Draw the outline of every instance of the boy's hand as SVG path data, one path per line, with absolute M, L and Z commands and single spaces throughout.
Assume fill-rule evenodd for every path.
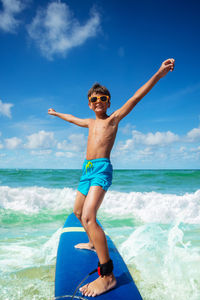
M 168 59 L 164 61 L 161 66 L 159 70 L 158 69 L 158 74 L 160 78 L 164 77 L 169 71 L 173 71 L 174 70 L 174 66 L 175 60 L 173 59 Z
M 49 110 L 48 108 L 48 114 L 56 116 L 56 111 L 54 109 L 50 108 Z

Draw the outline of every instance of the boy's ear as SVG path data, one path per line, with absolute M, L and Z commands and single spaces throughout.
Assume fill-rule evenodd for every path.
M 109 108 L 111 104 L 110 101 L 107 103 L 107 108 Z

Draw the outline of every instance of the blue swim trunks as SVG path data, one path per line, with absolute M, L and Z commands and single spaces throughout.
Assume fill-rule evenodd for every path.
M 82 174 L 78 188 L 78 192 L 79 191 L 86 196 L 88 193 L 90 186 L 101 186 L 106 192 L 112 183 L 112 174 L 113 170 L 112 165 L 109 159 L 107 158 L 97 158 L 99 159 L 86 160 L 84 161 L 82 169 Z

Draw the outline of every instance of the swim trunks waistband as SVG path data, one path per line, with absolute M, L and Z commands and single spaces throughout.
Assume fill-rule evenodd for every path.
M 85 158 L 84 163 L 92 162 L 90 163 L 103 162 L 110 162 L 110 159 L 108 158 L 96 158 L 98 159 L 94 159 L 88 160 L 86 159 Z

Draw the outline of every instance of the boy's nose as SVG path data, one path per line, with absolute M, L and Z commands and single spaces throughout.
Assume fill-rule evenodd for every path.
M 101 101 L 99 97 L 96 102 L 97 103 L 99 103 L 100 102 L 101 104 Z

